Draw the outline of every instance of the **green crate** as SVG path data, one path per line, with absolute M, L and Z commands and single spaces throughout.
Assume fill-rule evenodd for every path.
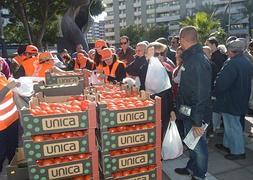
M 24 140 L 23 142 L 25 154 L 27 161 L 29 165 L 33 165 L 36 164 L 36 160 L 41 159 L 46 159 L 55 157 L 71 155 L 90 152 L 89 147 L 89 141 L 88 134 L 85 134 L 85 136 L 76 138 L 67 138 L 55 140 L 51 140 L 40 142 L 33 142 L 33 140 Z
M 109 154 L 105 154 L 101 152 L 102 155 L 100 159 L 100 165 L 103 173 L 106 178 L 112 176 L 112 173 L 119 171 L 129 170 L 135 168 L 149 165 L 157 163 L 156 162 L 156 153 L 155 149 L 151 150 L 150 150 L 138 152 L 116 156 L 112 156 Z
M 44 180 L 63 179 L 70 178 L 76 176 L 88 175 L 93 173 L 92 170 L 92 160 L 93 159 L 89 158 L 88 159 L 77 161 L 70 162 L 47 166 L 42 167 L 36 166 L 38 165 L 30 166 L 28 168 L 29 176 L 31 180 Z
M 99 114 L 99 119 L 98 123 L 100 128 L 102 129 L 110 127 L 122 126 L 127 125 L 141 124 L 151 122 L 155 122 L 156 120 L 155 116 L 156 116 L 155 108 L 155 104 L 152 106 L 131 109 L 119 110 L 112 111 L 108 109 L 107 109 L 105 104 L 101 105 L 100 103 L 98 112 Z
M 138 130 L 126 132 L 111 133 L 107 131 L 100 131 L 101 136 L 100 134 L 99 145 L 100 147 L 102 152 L 108 152 L 111 150 L 121 149 L 134 146 L 138 146 L 150 144 L 154 144 L 156 141 L 156 127 L 154 127 L 154 128 L 142 130 Z
M 29 110 L 28 109 L 24 109 L 22 110 L 21 111 L 21 121 L 24 131 L 24 136 L 28 136 L 42 134 L 49 134 L 62 132 L 87 129 L 93 127 L 89 127 L 88 112 L 88 111 L 83 112 L 71 113 L 64 114 L 36 116 L 31 115 Z

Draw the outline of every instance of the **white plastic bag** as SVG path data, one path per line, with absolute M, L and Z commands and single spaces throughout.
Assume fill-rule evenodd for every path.
M 183 153 L 183 146 L 182 141 L 179 134 L 175 121 L 170 121 L 166 132 L 165 137 L 163 141 L 162 148 L 162 156 L 163 160 L 174 159 L 182 155 Z
M 171 86 L 170 80 L 165 68 L 161 63 L 157 57 L 151 57 L 149 61 L 148 70 L 147 68 L 147 73 L 145 81 L 145 89 L 152 94 L 160 93 L 161 92 L 172 87 Z

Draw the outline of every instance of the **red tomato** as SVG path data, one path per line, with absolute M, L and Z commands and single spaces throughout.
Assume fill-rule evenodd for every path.
M 54 158 L 54 164 L 58 164 L 62 163 L 62 159 L 60 158 Z
M 109 132 L 112 133 L 118 132 L 117 128 L 109 128 Z
M 44 109 L 48 107 L 49 106 L 48 103 L 44 102 L 41 102 L 39 106 L 40 106 L 41 109 Z
M 79 154 L 78 157 L 80 159 L 85 159 L 89 157 L 89 155 L 87 154 Z
M 139 147 L 131 147 L 130 150 L 131 152 L 135 152 L 139 151 Z
M 124 132 L 126 130 L 126 126 L 118 126 L 117 129 L 118 132 Z
M 76 100 L 81 101 L 83 100 L 83 96 L 78 96 L 77 95 Z
M 38 136 L 33 136 L 33 141 L 37 142 L 41 142 L 44 141 L 44 137 L 40 135 L 36 135 Z
M 115 172 L 117 173 L 113 173 L 113 177 L 116 178 L 122 177 L 122 172 Z
M 148 168 L 146 167 L 141 167 L 139 170 L 139 172 L 143 173 L 141 172 L 147 172 L 148 170 Z
M 86 134 L 85 133 L 84 131 L 77 131 L 73 133 L 77 135 L 77 137 L 82 137 Z
M 129 172 L 132 174 L 138 174 L 140 172 L 136 169 L 132 170 Z
M 39 166 L 43 166 L 43 160 L 36 160 L 36 162 Z
M 47 160 L 43 160 L 42 166 L 48 166 L 54 164 L 53 160 L 51 159 L 45 159 Z
M 73 133 L 71 132 L 67 132 L 64 134 L 64 138 L 72 138 L 73 137 Z
M 128 170 L 124 171 L 123 171 L 122 175 L 125 176 L 126 176 L 130 175 L 130 171 Z

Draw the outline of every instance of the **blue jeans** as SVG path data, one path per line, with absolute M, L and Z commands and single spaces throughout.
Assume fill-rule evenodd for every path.
M 230 149 L 232 155 L 233 154 L 244 154 L 245 152 L 245 146 L 243 134 L 242 126 L 240 122 L 240 116 L 236 116 L 231 114 L 226 113 L 222 113 L 224 125 L 224 129 L 223 144 L 226 147 Z
M 205 135 L 203 135 L 200 139 L 196 146 L 194 150 L 189 150 L 190 152 L 190 158 L 188 162 L 186 167 L 191 174 L 193 176 L 197 179 L 205 179 L 207 171 L 208 165 L 208 148 Z M 183 122 L 184 124 L 185 134 L 186 136 L 192 127 L 192 122 L 189 120 L 184 120 Z
M 215 130 L 220 129 L 221 123 L 222 122 L 221 119 L 221 113 L 213 112 L 212 115 L 213 128 L 214 132 Z

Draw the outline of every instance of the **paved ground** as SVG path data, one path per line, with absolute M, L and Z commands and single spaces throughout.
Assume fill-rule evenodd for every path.
M 253 180 L 253 138 L 248 138 L 248 133 L 253 132 L 253 118 L 247 117 L 246 128 L 245 140 L 246 144 L 246 159 L 244 160 L 231 161 L 224 158 L 225 153 L 222 152 L 216 149 L 214 145 L 222 142 L 222 135 L 215 135 L 215 137 L 210 139 L 208 144 L 209 148 L 209 153 L 208 170 L 207 179 L 210 180 Z M 182 176 L 178 175 L 173 171 L 177 167 L 185 167 L 187 161 L 188 161 L 187 150 L 183 155 L 177 159 L 173 160 L 168 160 L 163 162 L 163 170 L 165 173 L 162 180 L 189 180 L 192 178 L 189 176 Z
M 209 180 L 253 180 L 253 138 L 248 138 L 248 133 L 253 133 L 253 118 L 247 117 L 246 126 L 245 134 L 246 146 L 246 159 L 244 160 L 231 161 L 224 158 L 225 153 L 222 152 L 216 149 L 214 146 L 217 143 L 222 143 L 222 135 L 217 135 L 209 140 L 209 162 L 207 178 Z M 192 178 L 189 176 L 180 176 L 174 173 L 174 168 L 179 167 L 184 167 L 188 159 L 187 153 L 189 152 L 185 151 L 183 155 L 177 159 L 173 160 L 163 161 L 163 180 L 189 180 Z M 0 176 L 0 180 L 6 180 L 6 172 L 3 172 Z

